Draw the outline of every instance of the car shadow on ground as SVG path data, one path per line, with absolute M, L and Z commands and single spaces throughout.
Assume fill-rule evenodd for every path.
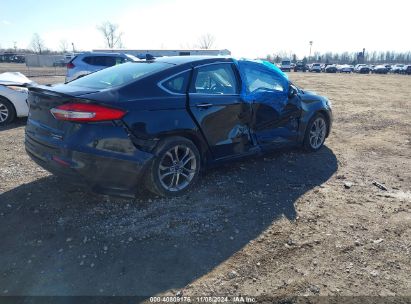
M 4 131 L 9 130 L 23 126 L 25 126 L 27 123 L 27 118 L 17 118 L 11 123 L 5 126 L 0 126 L 0 132 Z
M 325 182 L 337 171 L 337 159 L 331 150 L 325 147 L 316 153 L 304 153 L 296 150 L 275 153 L 259 158 L 254 158 L 210 170 L 193 190 L 182 197 L 167 199 L 145 196 L 132 200 L 103 197 L 83 192 L 76 188 L 65 187 L 65 181 L 51 176 L 22 185 L 0 195 L 0 233 L 2 240 L 0 255 L 0 292 L 10 295 L 126 295 L 151 296 L 167 290 L 181 288 L 206 274 L 239 251 L 251 241 L 255 239 L 275 221 L 284 216 L 291 220 L 296 218 L 295 202 L 304 193 Z

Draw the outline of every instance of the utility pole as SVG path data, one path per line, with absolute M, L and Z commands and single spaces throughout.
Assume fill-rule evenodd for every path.
M 311 58 L 311 53 L 313 41 L 309 41 L 310 49 L 309 54 L 309 58 L 308 58 L 310 62 Z
M 17 43 L 18 42 L 14 41 L 14 49 L 16 53 L 17 51 Z
M 73 41 L 72 44 L 71 42 L 72 46 L 73 54 L 75 53 L 75 49 Z

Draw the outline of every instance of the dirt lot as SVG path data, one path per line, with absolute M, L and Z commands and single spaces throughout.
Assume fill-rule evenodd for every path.
M 354 75 L 291 73 L 290 77 L 296 84 L 329 97 L 333 104 L 335 118 L 332 132 L 321 152 L 309 154 L 296 150 L 280 151 L 264 157 L 246 160 L 208 171 L 191 193 L 177 199 L 161 199 L 145 193 L 136 201 L 93 195 L 72 187 L 38 167 L 25 155 L 23 142 L 24 120 L 0 131 L 0 227 L 1 242 L 0 261 L 0 295 L 176 295 L 266 295 L 284 297 L 299 295 L 407 295 L 411 295 L 411 77 L 396 75 Z M 372 184 L 376 181 L 386 186 L 387 192 Z M 55 77 L 42 82 L 60 81 Z
M 20 72 L 29 77 L 33 77 L 33 81 L 37 81 L 37 78 L 40 77 L 40 82 L 43 81 L 42 77 L 47 75 L 48 76 L 65 76 L 67 68 L 63 67 L 28 67 L 23 63 L 0 63 L 0 73 L 9 72 Z M 64 78 L 61 80 L 64 81 Z

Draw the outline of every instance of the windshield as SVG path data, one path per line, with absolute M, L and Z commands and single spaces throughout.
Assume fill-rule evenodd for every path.
M 147 75 L 173 66 L 172 64 L 161 62 L 138 61 L 136 62 L 130 62 L 108 68 L 88 75 L 70 82 L 66 85 L 84 87 L 95 89 L 106 89 L 123 85 L 139 79 Z
M 282 65 L 289 65 L 290 63 L 290 61 L 282 61 Z

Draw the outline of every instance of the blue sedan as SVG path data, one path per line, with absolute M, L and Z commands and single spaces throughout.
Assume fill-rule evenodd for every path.
M 26 129 L 25 144 L 28 155 L 42 167 L 59 176 L 64 176 L 66 181 L 84 184 L 98 192 L 116 195 L 135 195 L 137 189 L 144 187 L 161 196 L 174 196 L 188 190 L 198 179 L 200 170 L 211 165 L 262 153 L 287 146 L 300 146 L 309 151 L 317 151 L 322 147 L 332 125 L 332 112 L 328 99 L 297 87 L 274 65 L 265 61 L 237 60 L 227 57 L 185 56 L 181 57 L 164 57 L 151 60 L 124 63 L 83 77 L 65 84 L 53 86 L 37 86 L 29 89 L 30 112 Z

